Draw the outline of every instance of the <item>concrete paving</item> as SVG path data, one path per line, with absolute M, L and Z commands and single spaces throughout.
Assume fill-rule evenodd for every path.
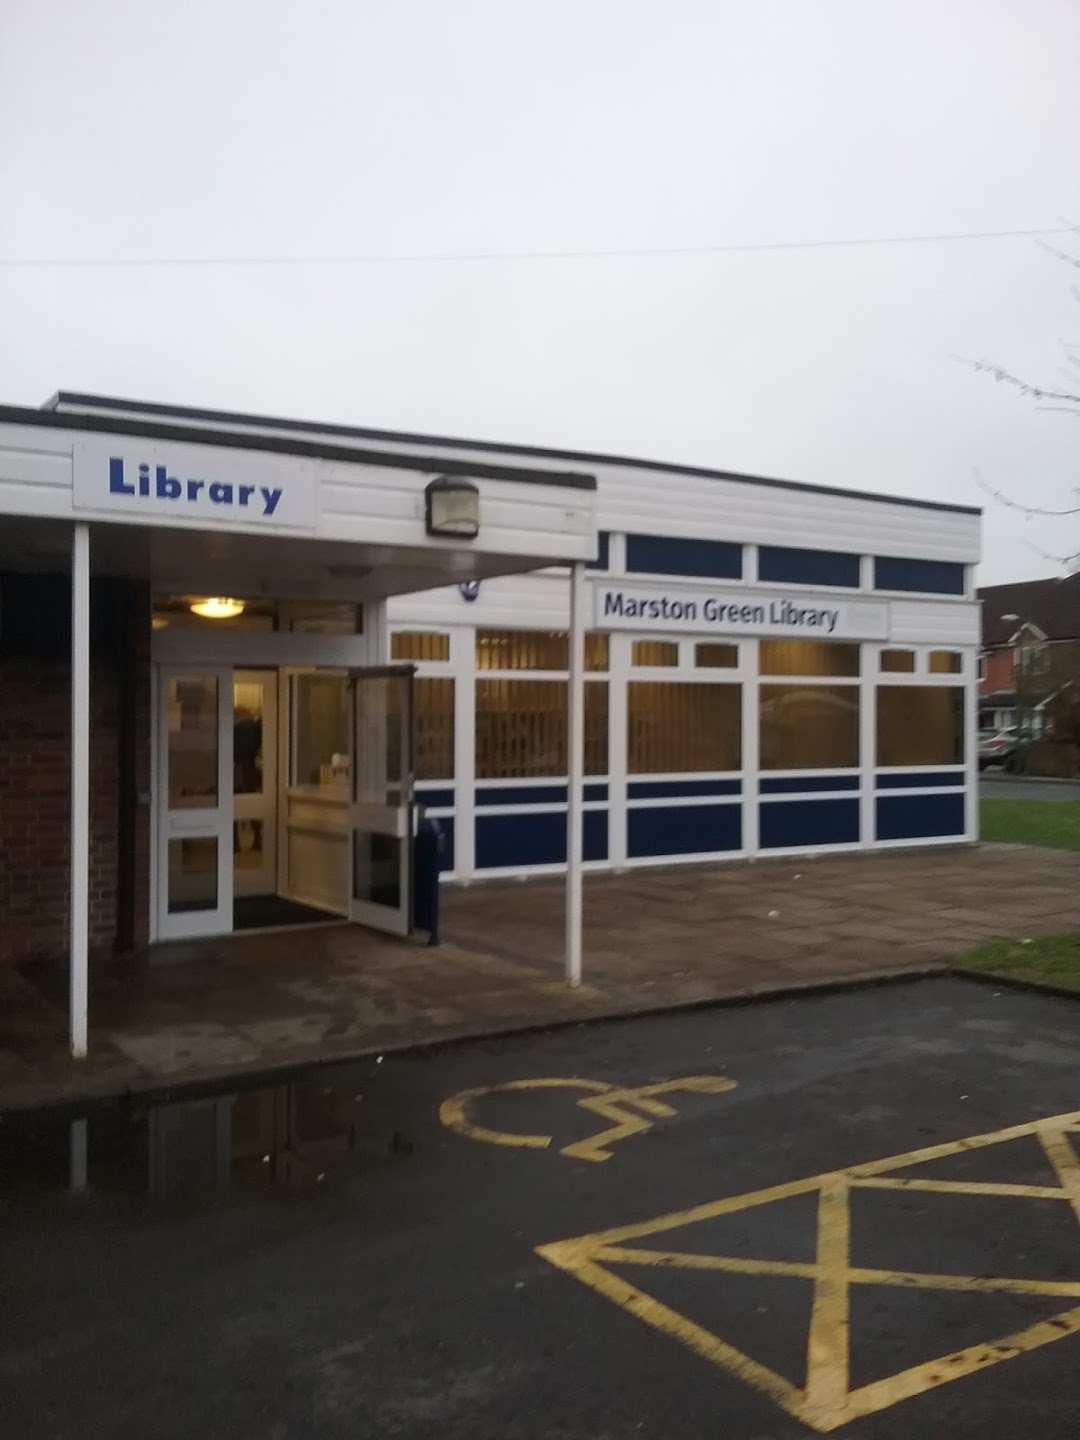
M 8 975 L 0 1006 L 0 1110 L 198 1082 L 453 1040 L 912 972 L 949 963 L 984 941 L 1060 933 L 1080 928 L 1080 854 L 1015 847 L 990 847 L 738 864 L 590 876 L 585 887 L 585 986 L 572 992 L 562 984 L 563 898 L 561 879 L 445 890 L 443 945 L 428 949 L 343 925 L 244 936 L 159 949 L 150 962 L 93 966 L 90 1062 L 71 1062 L 64 1054 L 66 979 L 60 971 Z

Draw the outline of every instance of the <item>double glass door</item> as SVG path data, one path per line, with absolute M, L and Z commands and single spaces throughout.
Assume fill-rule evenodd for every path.
M 340 786 L 336 803 L 311 804 L 313 785 L 296 782 L 296 756 L 301 749 L 306 713 L 295 674 L 275 670 L 241 671 L 231 667 L 162 665 L 158 671 L 156 808 L 158 844 L 156 934 L 162 940 L 224 934 L 234 929 L 234 903 L 237 897 L 275 895 L 303 900 L 302 872 L 317 854 L 322 888 L 318 902 L 328 913 L 401 936 L 410 933 L 412 912 L 413 768 L 412 667 L 308 672 L 339 686 L 348 714 L 347 753 L 334 755 Z

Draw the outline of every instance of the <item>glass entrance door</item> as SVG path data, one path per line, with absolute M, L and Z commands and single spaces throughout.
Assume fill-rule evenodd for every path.
M 276 670 L 235 671 L 233 679 L 233 806 L 232 839 L 234 891 L 236 897 L 259 897 L 276 895 L 278 886 L 277 861 L 278 749 L 277 736 L 277 701 L 278 675 Z
M 411 931 L 414 763 L 413 754 L 413 667 L 350 671 L 353 727 L 349 825 L 351 838 L 350 865 L 350 920 L 405 937 Z
M 233 678 L 232 668 L 162 666 L 158 676 L 158 835 L 157 936 L 163 940 L 220 934 L 232 929 L 233 876 L 232 831 L 233 756 L 232 752 Z

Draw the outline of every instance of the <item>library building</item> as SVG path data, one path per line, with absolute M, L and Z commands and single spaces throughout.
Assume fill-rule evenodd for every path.
M 97 951 L 131 951 L 238 930 L 348 921 L 405 936 L 410 932 L 413 839 L 419 815 L 438 823 L 444 884 L 562 872 L 570 861 L 595 870 L 972 842 L 977 836 L 975 728 L 979 618 L 973 578 L 981 541 L 978 510 L 636 459 L 414 435 L 59 392 L 40 409 L 0 408 L 0 963 L 69 954 L 74 973 Z

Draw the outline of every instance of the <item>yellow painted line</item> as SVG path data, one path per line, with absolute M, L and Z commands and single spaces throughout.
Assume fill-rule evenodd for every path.
M 880 1411 L 941 1385 L 969 1375 L 1080 1332 L 1080 1306 L 987 1343 L 969 1347 L 865 1386 L 849 1394 L 845 1409 L 828 1428 Z
M 882 1173 L 891 1169 L 911 1167 L 916 1165 L 1038 1133 L 1043 1129 L 1060 1130 L 1080 1123 L 1080 1111 L 1074 1111 L 1039 1121 L 1017 1125 L 951 1142 L 946 1142 L 852 1167 L 843 1172 L 854 1178 Z
M 1070 1202 L 1080 1219 L 1080 1158 L 1067 1137 L 1080 1126 L 1080 1112 L 1069 1113 L 937 1145 L 699 1205 L 653 1219 L 539 1247 L 539 1254 L 642 1320 L 759 1389 L 801 1422 L 823 1433 L 931 1389 L 1080 1332 L 1080 1305 L 1000 1338 L 913 1367 L 853 1391 L 849 1390 L 849 1298 L 851 1285 L 880 1285 L 985 1294 L 1001 1293 L 1075 1299 L 1080 1296 L 1080 1279 L 1047 1281 L 1030 1278 L 879 1270 L 850 1264 L 850 1191 L 859 1188 L 922 1189 L 932 1194 L 1005 1195 L 1031 1199 L 1060 1199 Z M 807 1342 L 806 1388 L 799 1388 L 726 1341 L 606 1269 L 605 1265 L 681 1268 L 731 1274 L 787 1276 L 814 1281 L 815 1295 Z M 639 1247 L 630 1242 L 667 1235 L 676 1229 L 814 1191 L 818 1194 L 818 1242 L 815 1263 L 807 1264 Z M 887 1173 L 1027 1136 L 1038 1137 L 1061 1182 L 1061 1187 L 941 1181 Z
M 806 1376 L 806 1413 L 830 1413 L 843 1406 L 848 1387 L 849 1365 L 849 1287 L 847 1277 L 850 1224 L 847 1184 L 840 1178 L 831 1178 L 820 1187 L 818 1216 L 817 1277 L 807 1345 Z
M 853 1188 L 868 1189 L 911 1190 L 932 1193 L 951 1193 L 971 1195 L 1067 1200 L 1068 1196 L 1059 1187 L 1029 1185 L 1016 1183 L 946 1181 L 929 1179 L 873 1176 L 853 1181 Z
M 554 1139 L 551 1135 L 522 1134 L 492 1130 L 475 1124 L 468 1119 L 467 1108 L 472 1101 L 494 1093 L 560 1088 L 574 1088 L 595 1091 L 605 1091 L 612 1088 L 602 1082 L 560 1078 L 542 1078 L 511 1081 L 498 1086 L 486 1086 L 460 1092 L 443 1103 L 439 1113 L 442 1124 L 456 1133 L 481 1142 L 503 1146 L 533 1148 L 548 1148 Z
M 715 1094 L 726 1092 L 735 1087 L 735 1082 L 724 1077 L 687 1077 L 680 1080 L 667 1081 L 636 1089 L 620 1089 L 602 1097 L 588 1097 L 578 1102 L 580 1106 L 616 1123 L 610 1128 L 589 1139 L 564 1146 L 561 1152 L 564 1156 L 594 1161 L 610 1159 L 610 1147 L 620 1141 L 652 1129 L 651 1122 L 641 1118 L 627 1107 L 635 1106 L 657 1117 L 669 1117 L 677 1113 L 674 1108 L 657 1100 L 656 1096 L 680 1091 Z
M 1069 1199 L 1078 1218 L 1080 1221 L 1080 1160 L 1064 1132 L 1045 1128 L 1040 1131 L 1040 1139 L 1044 1149 L 1059 1178 L 1063 1190 Z
M 633 1247 L 605 1245 L 587 1253 L 595 1262 L 752 1275 L 763 1275 L 818 1280 L 822 1273 L 820 1263 L 792 1262 L 678 1251 L 655 1251 Z M 991 1293 L 1015 1293 L 1080 1299 L 1080 1278 L 1068 1281 L 1050 1281 L 1012 1277 L 970 1276 L 929 1272 L 887 1270 L 847 1265 L 842 1273 L 849 1284 L 868 1284 L 906 1288 L 937 1289 Z
M 479 1125 L 470 1118 L 469 1108 L 484 1097 L 507 1092 L 553 1089 L 582 1090 L 588 1093 L 575 1104 L 614 1124 L 590 1138 L 566 1145 L 560 1152 L 564 1156 L 600 1163 L 611 1158 L 611 1145 L 651 1129 L 654 1119 L 675 1116 L 675 1108 L 657 1097 L 676 1093 L 721 1094 L 735 1088 L 736 1082 L 723 1076 L 685 1076 L 632 1089 L 590 1079 L 554 1077 L 523 1079 L 462 1091 L 443 1102 L 439 1112 L 441 1123 L 451 1130 L 469 1139 L 495 1145 L 539 1149 L 551 1147 L 554 1136 L 500 1131 Z
M 677 1340 L 707 1360 L 719 1365 L 772 1398 L 793 1414 L 802 1392 L 793 1384 L 689 1319 L 623 1279 L 594 1264 L 566 1251 L 561 1244 L 538 1247 L 537 1253 L 552 1264 L 567 1271 L 635 1317 Z
M 561 1242 L 570 1258 L 586 1253 L 591 1260 L 605 1263 L 650 1266 L 657 1268 L 676 1268 L 750 1275 L 773 1275 L 816 1280 L 819 1273 L 819 1267 L 813 1263 L 775 1261 L 739 1256 L 726 1256 L 674 1251 L 654 1251 L 631 1247 L 605 1245 L 586 1252 L 578 1252 L 575 1242 Z

